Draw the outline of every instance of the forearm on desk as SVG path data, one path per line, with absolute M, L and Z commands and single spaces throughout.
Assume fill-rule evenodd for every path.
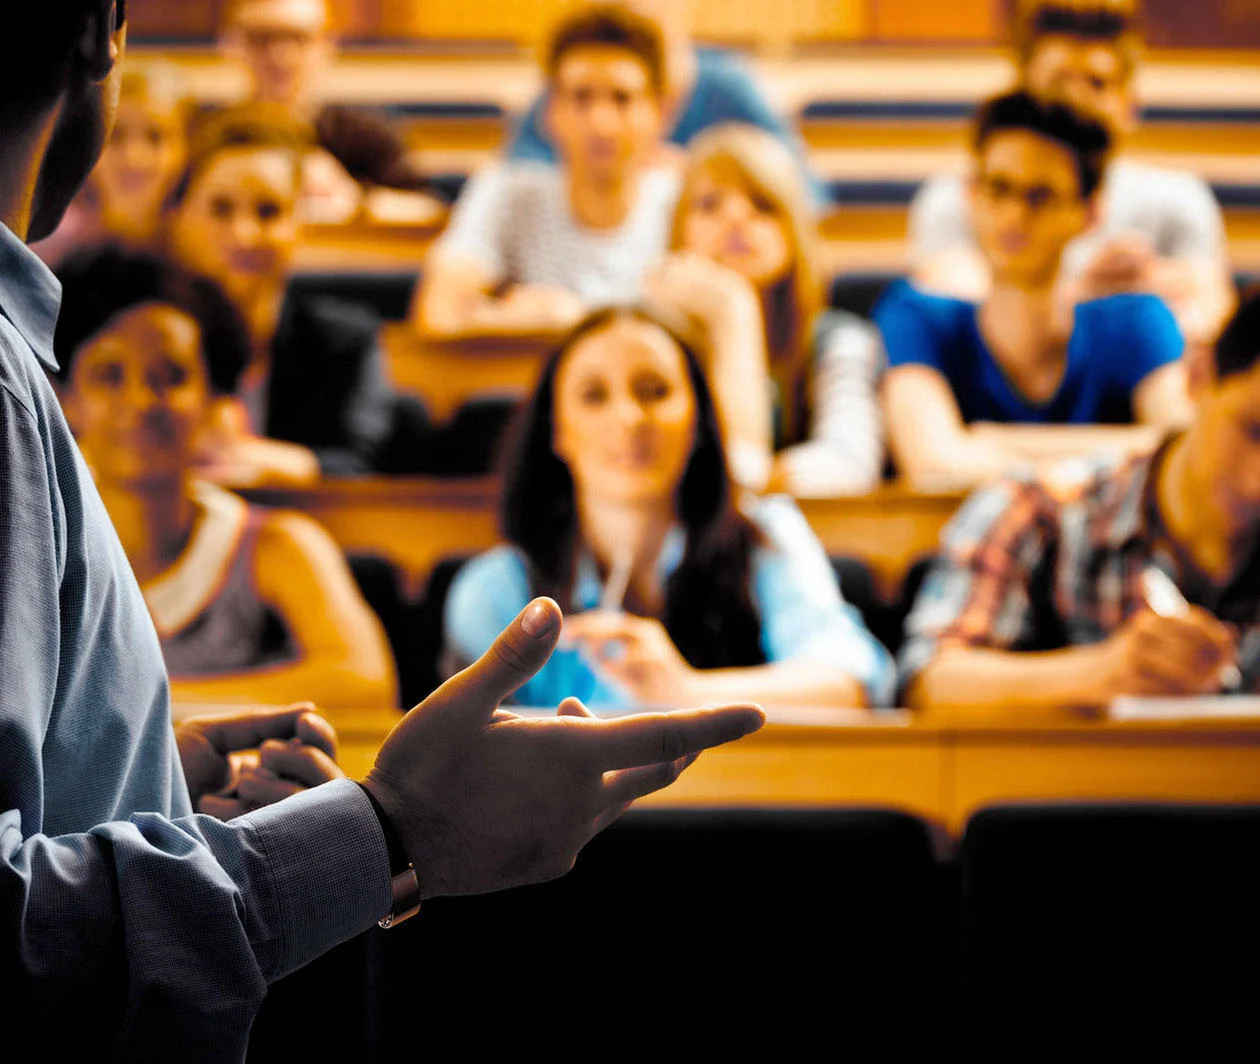
M 1028 461 L 1055 460 L 1100 453 L 1131 454 L 1155 449 L 1167 431 L 1162 427 L 1151 425 L 1026 425 L 986 424 L 971 427 L 969 434 L 974 441 Z
M 905 702 L 912 709 L 961 708 L 980 706 L 1007 707 L 1013 710 L 1101 706 L 1108 700 L 1101 681 L 1102 652 L 1100 644 L 1041 652 L 1014 652 L 982 648 L 946 647 L 906 687 Z
M 697 671 L 688 687 L 696 704 L 743 702 L 755 702 L 764 706 L 818 706 L 830 708 L 866 707 L 868 701 L 863 685 L 851 676 L 835 667 L 814 662 L 788 660 L 759 666 Z

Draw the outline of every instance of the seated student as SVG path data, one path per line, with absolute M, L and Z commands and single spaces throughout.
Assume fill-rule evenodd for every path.
M 301 161 L 310 129 L 284 112 L 261 105 L 244 105 L 215 114 L 197 129 L 189 164 L 173 192 L 168 213 L 168 250 L 180 264 L 219 283 L 238 307 L 249 327 L 253 355 L 236 390 L 237 404 L 221 404 L 214 433 L 217 470 L 206 470 L 215 481 L 240 486 L 256 483 L 307 483 L 319 476 L 394 471 L 398 439 L 411 410 L 393 394 L 385 378 L 378 341 L 379 321 L 364 309 L 330 298 L 289 293 L 288 272 L 300 234 L 295 210 Z M 288 443 L 285 452 L 260 454 L 255 441 L 261 436 Z
M 64 293 L 55 338 L 63 406 L 142 589 L 160 637 L 176 701 L 248 701 L 283 704 L 319 691 L 322 705 L 386 707 L 396 702 L 392 664 L 382 630 L 359 594 L 341 552 L 322 528 L 302 514 L 259 509 L 197 478 L 197 446 L 216 395 L 229 395 L 249 358 L 248 337 L 232 305 L 215 286 L 148 255 L 107 247 L 69 258 L 59 273 Z
M 695 137 L 712 126 L 736 122 L 757 126 L 778 139 L 795 154 L 802 172 L 807 172 L 805 153 L 798 136 L 771 105 L 744 63 L 732 53 L 720 49 L 696 47 L 691 36 L 694 3 L 689 0 L 631 0 L 626 6 L 661 26 L 665 47 L 667 97 L 664 105 L 669 124 L 665 148 L 681 161 L 685 158 L 681 149 L 690 148 Z M 546 120 L 548 102 L 545 95 L 537 98 L 518 124 L 507 154 L 512 159 L 555 163 L 556 152 Z M 827 203 L 828 196 L 821 185 L 813 181 L 811 193 L 819 204 Z
M 433 336 L 563 333 L 585 314 L 586 308 L 637 301 L 644 271 L 662 257 L 677 190 L 677 176 L 648 166 L 659 141 L 664 83 L 664 52 L 659 27 L 615 4 L 586 5 L 557 26 L 547 47 L 548 122 L 562 158 L 559 168 L 531 162 L 509 162 L 475 175 L 456 204 L 447 230 L 429 253 L 417 306 L 420 329 Z
M 882 421 L 875 390 L 886 361 L 878 332 L 866 321 L 844 312 L 822 310 L 812 212 L 798 166 L 789 152 L 769 134 L 750 126 L 730 125 L 711 128 L 694 140 L 671 238 L 673 252 L 662 268 L 648 274 L 646 290 L 653 309 L 677 319 L 686 336 L 694 330 L 720 410 L 736 478 L 753 488 L 766 486 L 796 494 L 827 496 L 868 492 L 879 483 L 883 464 Z
M 312 123 L 319 150 L 305 158 L 303 206 L 313 220 L 341 221 L 357 213 L 393 221 L 428 222 L 445 215 L 445 202 L 431 182 L 413 163 L 401 138 L 382 120 L 360 109 L 320 102 L 320 86 L 335 51 L 327 0 L 229 0 L 225 7 L 221 34 L 226 53 L 236 59 L 249 77 L 251 100 L 285 107 L 296 117 Z
M 973 484 L 1005 472 L 1017 464 L 1103 449 L 1129 451 L 1153 447 L 1162 431 L 1186 424 L 1191 416 L 1181 335 L 1167 306 L 1154 295 L 1122 294 L 1080 304 L 1060 315 L 1053 291 L 1065 245 L 1089 225 L 1108 142 L 1104 128 L 1066 108 L 1017 91 L 986 102 L 978 115 L 974 137 L 973 213 L 978 241 L 994 277 L 991 293 L 980 305 L 924 293 L 902 281 L 889 289 L 873 314 L 882 332 L 890 364 L 883 395 L 892 448 L 902 473 L 912 480 L 939 476 Z
M 1132 3 L 1099 0 L 1071 3 L 1025 0 L 1016 35 L 1017 63 L 1022 83 L 1035 95 L 1066 101 L 1106 125 L 1121 156 L 1110 165 L 1100 195 L 1098 225 L 1072 241 L 1063 260 L 1064 300 L 1069 303 L 1130 290 L 1158 294 L 1172 307 L 1189 342 L 1209 344 L 1234 305 L 1223 220 L 1210 188 L 1198 175 L 1134 162 L 1121 151 L 1136 125 L 1138 110 L 1134 86 L 1140 47 Z M 983 299 L 992 279 L 979 251 L 964 178 L 944 173 L 927 181 L 916 196 L 910 211 L 911 253 L 916 281 L 932 290 L 969 299 Z
M 1165 443 L 1155 454 L 1121 462 L 1070 463 L 1048 475 L 1006 481 L 973 496 L 944 534 L 942 556 L 930 573 L 907 623 L 902 675 L 910 706 L 1005 706 L 1014 711 L 1041 706 L 1102 706 L 1118 695 L 1188 695 L 1215 692 L 1239 665 L 1243 691 L 1260 689 L 1260 299 L 1244 306 L 1219 338 L 1206 380 L 1196 381 L 1197 415 L 1191 429 Z M 1170 578 L 1187 605 L 1147 599 L 1144 574 L 1153 566 Z
M 481 555 L 461 569 L 447 598 L 445 624 L 449 656 L 462 665 L 489 646 L 498 620 L 538 594 L 551 595 L 565 608 L 567 648 L 560 649 L 516 695 L 520 703 L 544 705 L 572 695 L 592 705 L 705 703 L 732 690 L 761 703 L 851 706 L 888 704 L 894 682 L 891 659 L 844 600 L 822 547 L 791 500 L 781 495 L 750 502 L 746 514 L 736 507 L 709 389 L 695 357 L 662 326 L 640 311 L 607 309 L 585 319 L 550 358 L 509 451 L 501 512 L 508 545 Z

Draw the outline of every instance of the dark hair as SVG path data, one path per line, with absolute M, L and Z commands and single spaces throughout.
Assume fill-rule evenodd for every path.
M 313 125 L 295 116 L 283 105 L 266 102 L 247 102 L 212 112 L 198 121 L 191 132 L 188 161 L 168 199 L 168 206 L 176 206 L 183 202 L 193 181 L 221 153 L 237 148 L 248 148 L 291 152 L 295 160 L 295 176 L 299 160 L 317 144 Z
M 58 379 L 69 381 L 76 354 L 118 314 L 147 302 L 172 306 L 190 316 L 200 328 L 202 356 L 212 392 L 218 395 L 233 395 L 241 374 L 251 358 L 251 344 L 247 326 L 226 294 L 212 281 L 196 276 L 153 254 L 127 250 L 113 244 L 82 250 L 65 259 L 57 271 L 62 287 L 62 301 L 54 338 L 54 350 L 59 364 Z
M 11 19 L 6 45 L 0 55 L 0 108 L 53 93 L 60 78 L 64 77 L 72 50 L 84 31 L 86 17 L 99 6 L 95 0 L 45 0 L 41 3 L 10 5 L 21 9 L 9 12 Z M 127 19 L 127 0 L 115 0 L 115 25 L 120 28 Z
M 1126 78 L 1132 75 L 1138 61 L 1139 39 L 1136 6 L 1131 0 L 1078 0 L 1074 3 L 1034 0 L 1025 9 L 1018 21 L 1015 36 L 1017 53 L 1022 64 L 1027 64 L 1040 41 L 1047 36 L 1063 36 L 1081 41 L 1114 45 L 1118 49 Z
M 652 89 L 657 96 L 663 95 L 666 87 L 665 50 L 663 34 L 658 24 L 620 4 L 610 3 L 596 3 L 583 7 L 559 23 L 547 42 L 544 66 L 548 80 L 554 83 L 564 57 L 572 50 L 586 46 L 600 46 L 622 49 L 636 56 L 647 68 Z
M 1223 330 L 1215 346 L 1215 362 L 1217 379 L 1223 380 L 1231 376 L 1250 371 L 1260 359 L 1260 292 L 1245 300 Z
M 582 339 L 624 318 L 646 322 L 669 334 L 683 352 L 696 406 L 695 445 L 677 490 L 675 510 L 687 537 L 684 557 L 665 587 L 664 625 L 679 651 L 694 668 L 734 667 L 765 663 L 760 640 L 761 620 L 750 593 L 752 551 L 761 539 L 753 525 L 736 511 L 713 399 L 696 355 L 660 323 L 642 310 L 609 308 L 595 312 L 575 327 L 548 358 L 533 394 L 520 411 L 506 450 L 501 518 L 504 537 L 525 553 L 535 593 L 550 595 L 566 606 L 570 602 L 579 535 L 574 483 L 568 467 L 553 451 L 555 381 L 562 359 Z
M 973 151 L 979 155 L 990 138 L 999 133 L 1011 130 L 1027 131 L 1053 141 L 1068 150 L 1075 160 L 1081 197 L 1090 198 L 1101 184 L 1112 139 L 1104 126 L 1064 104 L 1041 99 L 1023 90 L 1018 90 L 991 98 L 982 104 L 975 119 L 973 135 Z

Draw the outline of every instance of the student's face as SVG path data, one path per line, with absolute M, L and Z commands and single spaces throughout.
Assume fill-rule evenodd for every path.
M 283 280 L 296 247 L 299 225 L 296 214 L 298 167 L 293 152 L 277 149 L 238 148 L 221 151 L 196 175 L 171 219 L 171 239 L 175 255 L 185 267 L 217 281 L 241 306 L 252 302 L 261 287 L 273 286 Z
M 553 450 L 568 466 L 580 495 L 652 506 L 672 501 L 693 450 L 696 419 L 695 400 L 682 350 L 661 328 L 635 319 L 621 319 L 582 338 L 566 353 L 555 379 Z
M 152 225 L 168 192 L 184 166 L 187 148 L 182 109 L 176 104 L 129 98 L 120 101 L 115 124 L 107 147 L 92 177 L 102 196 L 107 216 L 117 216 L 120 222 L 131 220 L 144 225 Z
M 1117 48 L 1107 43 L 1082 41 L 1067 36 L 1053 35 L 1043 38 L 1034 48 L 1025 71 L 1026 88 L 1035 95 L 1067 103 L 1105 125 L 1116 139 L 1132 130 L 1136 120 L 1136 107 L 1131 78 L 1126 77 L 1124 64 Z
M 1218 511 L 1230 534 L 1242 536 L 1260 530 L 1260 362 L 1248 371 L 1231 376 L 1221 382 L 1207 384 L 1199 398 L 1198 416 L 1189 438 L 1190 461 L 1197 481 L 1203 488 L 1209 504 Z
M 1090 219 L 1089 203 L 1080 194 L 1078 172 L 1071 152 L 1057 143 L 1025 130 L 1010 130 L 991 135 L 980 154 L 972 189 L 972 210 L 978 242 L 997 279 L 1036 284 L 1049 283 L 1057 273 L 1063 251 L 1068 242 L 1085 230 Z
M 708 167 L 695 176 L 683 207 L 682 240 L 685 248 L 735 269 L 759 289 L 764 290 L 782 280 L 792 268 L 792 241 L 786 217 L 769 198 L 754 190 L 730 167 Z
M 633 54 L 617 47 L 590 46 L 573 49 L 562 59 L 548 97 L 547 125 L 560 157 L 578 179 L 604 183 L 629 179 L 654 148 L 660 134 L 661 104 L 653 89 L 647 67 Z
M 314 98 L 319 78 L 332 52 L 332 43 L 327 31 L 327 13 L 325 0 L 251 0 L 241 6 L 228 35 L 229 44 L 246 66 L 252 79 L 255 98 L 297 108 L 306 106 Z
M 210 401 L 209 385 L 202 357 L 200 329 L 189 315 L 167 304 L 149 303 L 133 307 L 112 319 L 78 351 L 69 378 L 63 389 L 63 406 L 82 448 L 103 483 L 132 484 L 181 476 L 194 460 L 196 438 L 206 416 Z

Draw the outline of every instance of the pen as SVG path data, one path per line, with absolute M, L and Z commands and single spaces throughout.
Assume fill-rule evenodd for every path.
M 1171 579 L 1164 571 L 1153 565 L 1147 567 L 1142 574 L 1142 587 L 1145 600 L 1150 609 L 1159 616 L 1169 618 L 1186 616 L 1190 609 L 1189 604 Z M 1242 675 L 1237 665 L 1231 663 L 1222 666 L 1219 678 L 1221 686 L 1225 691 L 1238 691 L 1242 685 Z

